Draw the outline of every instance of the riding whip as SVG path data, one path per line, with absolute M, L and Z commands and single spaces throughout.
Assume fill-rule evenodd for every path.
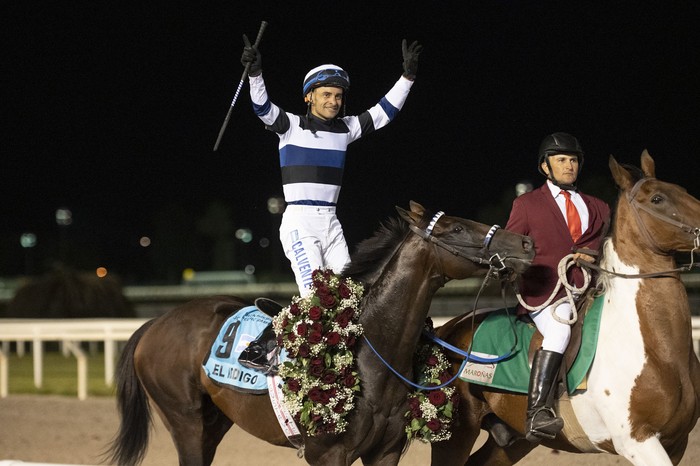
M 217 151 L 217 150 L 230 118 L 231 112 L 237 100 L 249 71 L 250 63 L 246 64 L 246 65 L 239 83 L 231 103 L 224 121 L 218 135 L 213 151 Z M 261 40 L 264 31 L 268 24 L 266 21 L 262 21 L 254 44 L 254 48 L 258 46 Z

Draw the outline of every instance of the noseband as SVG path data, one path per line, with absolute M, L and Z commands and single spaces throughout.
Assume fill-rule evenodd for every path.
M 502 257 L 499 253 L 490 254 L 489 247 L 496 231 L 502 227 L 494 224 L 489 230 L 481 243 L 461 244 L 458 248 L 464 248 L 479 249 L 476 255 L 468 254 L 432 235 L 432 232 L 438 220 L 444 215 L 444 211 L 440 211 L 434 215 L 426 229 L 423 230 L 411 224 L 408 228 L 423 239 L 431 243 L 444 249 L 454 255 L 471 261 L 478 264 L 490 266 L 488 276 L 500 277 L 507 269 L 504 261 L 506 257 Z
M 665 253 L 658 246 L 656 242 L 652 237 L 642 220 L 639 214 L 639 209 L 658 219 L 681 229 L 682 231 L 695 236 L 693 243 L 694 244 L 693 251 L 697 250 L 700 246 L 700 227 L 693 227 L 677 221 L 665 215 L 659 213 L 636 201 L 635 196 L 643 184 L 653 178 L 643 178 L 639 180 L 627 194 L 627 199 L 635 215 L 638 225 L 648 241 L 659 253 Z

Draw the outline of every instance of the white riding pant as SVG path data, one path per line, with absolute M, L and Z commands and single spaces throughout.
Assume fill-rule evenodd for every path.
M 289 259 L 301 297 L 306 296 L 310 291 L 312 280 L 312 272 L 319 267 L 332 269 L 336 273 L 340 273 L 350 260 L 347 246 L 341 225 L 336 215 L 336 207 L 297 205 L 288 205 L 283 215 L 280 230 L 280 240 L 286 256 Z
M 569 343 L 571 336 L 571 325 L 557 321 L 552 315 L 551 306 L 548 306 L 540 311 L 531 313 L 530 316 L 533 320 L 537 328 L 543 336 L 542 349 L 563 354 Z M 571 303 L 565 302 L 558 305 L 555 312 L 561 318 L 567 320 L 571 319 Z

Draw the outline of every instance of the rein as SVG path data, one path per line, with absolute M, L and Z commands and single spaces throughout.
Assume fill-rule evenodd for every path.
M 498 252 L 485 259 L 477 255 L 466 254 L 459 249 L 433 236 L 432 232 L 439 218 L 444 215 L 444 211 L 438 211 L 424 231 L 412 224 L 408 226 L 413 232 L 436 247 L 440 247 L 454 255 L 482 265 L 489 265 L 489 270 L 485 277 L 477 297 L 478 298 L 490 278 L 499 278 L 507 269 L 504 260 Z M 450 384 L 458 378 L 464 367 L 470 360 L 483 363 L 495 362 L 509 357 L 510 353 L 495 359 L 483 359 L 465 352 L 430 333 L 424 332 L 423 334 L 434 342 L 459 354 L 466 356 L 460 368 L 452 378 L 438 386 L 428 386 L 417 384 L 402 375 L 388 363 L 374 347 L 364 333 L 363 338 L 369 347 L 384 365 L 389 369 L 402 381 L 415 388 L 428 391 L 440 389 Z M 466 244 L 461 248 L 477 248 L 488 255 L 488 249 L 495 234 L 501 227 L 497 225 L 493 225 L 486 234 L 481 244 Z M 439 255 L 436 250 L 436 259 L 440 265 Z M 443 280 L 445 276 L 439 264 Z
M 700 248 L 700 228 L 691 226 L 675 220 L 665 215 L 659 213 L 636 201 L 635 196 L 643 184 L 653 178 L 642 178 L 626 193 L 626 199 L 631 208 L 640 231 L 643 233 L 648 242 L 658 253 L 665 254 L 653 239 L 640 215 L 639 210 L 643 211 L 655 218 L 676 227 L 689 234 L 694 235 L 693 246 L 690 252 L 691 258 L 691 263 L 670 270 L 637 274 L 625 274 L 608 270 L 588 261 L 572 261 L 573 254 L 565 256 L 560 262 L 558 268 L 559 280 L 554 290 L 548 299 L 540 306 L 532 307 L 525 304 L 516 288 L 516 295 L 521 305 L 529 311 L 540 311 L 551 304 L 553 318 L 561 323 L 572 324 L 577 321 L 577 313 L 573 294 L 582 292 L 587 288 L 590 281 L 589 269 L 626 279 L 665 277 L 682 272 L 687 272 L 698 266 L 695 262 L 694 257 L 695 252 Z M 566 279 L 566 271 L 575 263 L 583 268 L 585 284 L 580 288 L 570 285 Z M 556 306 L 570 300 L 573 316 L 571 320 L 561 319 L 554 313 Z M 568 295 L 553 303 L 551 301 L 563 284 Z

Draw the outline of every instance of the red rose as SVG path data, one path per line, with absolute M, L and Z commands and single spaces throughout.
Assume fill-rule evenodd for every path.
M 342 315 L 344 315 L 348 320 L 352 320 L 353 316 L 354 318 L 355 310 L 351 307 L 347 307 L 343 310 Z
M 450 373 L 446 371 L 444 371 L 439 375 L 439 379 L 441 383 L 442 384 L 450 380 L 452 377 Z
M 310 365 L 308 369 L 308 373 L 313 376 L 319 378 L 321 377 L 324 371 L 324 370 L 323 366 L 315 365 Z
M 326 371 L 321 378 L 323 383 L 327 384 L 331 384 L 335 383 L 337 379 L 337 375 L 335 373 L 328 371 Z
M 335 321 L 339 326 L 341 328 L 345 328 L 348 326 L 349 322 L 349 318 L 343 314 L 341 314 L 336 317 Z
M 340 341 L 341 337 L 339 333 L 335 332 L 330 332 L 325 336 L 326 342 L 329 346 L 333 346 L 337 345 Z
M 355 386 L 355 379 L 354 375 L 350 374 L 346 376 L 345 376 L 343 380 L 343 383 L 346 387 L 351 388 Z
M 346 346 L 349 348 L 351 348 L 355 345 L 356 341 L 356 339 L 354 335 L 349 335 L 347 338 L 346 342 Z
M 311 324 L 311 330 L 317 332 L 323 332 L 323 327 L 322 323 L 318 322 L 315 322 Z
M 447 400 L 445 393 L 441 390 L 433 390 L 428 393 L 428 398 L 431 403 L 435 406 L 442 406 Z
M 290 307 L 289 311 L 292 315 L 297 316 L 301 313 L 300 309 L 297 303 L 294 303 L 290 305 Z
M 301 344 L 298 350 L 298 356 L 305 358 L 309 358 L 308 357 L 310 353 L 310 349 L 309 347 L 306 343 L 302 343 L 304 344 Z
M 291 379 L 291 378 L 286 381 L 286 385 L 289 390 L 294 393 L 298 392 L 301 387 L 301 382 L 297 379 Z
M 431 354 L 427 359 L 425 365 L 429 367 L 433 367 L 435 366 L 439 363 L 439 359 L 434 355 Z
M 314 331 L 310 333 L 308 337 L 308 341 L 313 344 L 318 343 L 319 343 L 323 340 L 323 336 L 321 332 Z
M 349 287 L 347 286 L 345 282 L 341 282 L 338 288 L 338 291 L 341 298 L 346 299 L 350 297 L 351 295 L 351 291 Z
M 311 359 L 310 364 L 316 366 L 325 366 L 324 361 L 324 359 L 320 357 L 315 357 Z
M 315 402 L 319 402 L 321 399 L 323 392 L 319 387 L 315 387 L 311 389 L 310 389 L 308 393 L 308 396 L 311 401 Z
M 309 318 L 312 320 L 316 321 L 320 320 L 323 314 L 323 312 L 321 308 L 317 306 L 313 306 L 309 311 Z
M 442 428 L 442 424 L 439 420 L 434 418 L 427 422 L 426 424 L 427 428 L 433 432 L 437 432 Z
M 345 410 L 345 406 L 344 408 L 345 402 L 345 400 L 343 399 L 339 399 L 336 404 L 333 408 L 333 411 L 336 413 L 343 413 Z
M 327 309 L 329 309 L 333 308 L 336 304 L 336 297 L 331 294 L 322 294 L 324 295 L 320 295 L 320 301 L 321 305 Z

